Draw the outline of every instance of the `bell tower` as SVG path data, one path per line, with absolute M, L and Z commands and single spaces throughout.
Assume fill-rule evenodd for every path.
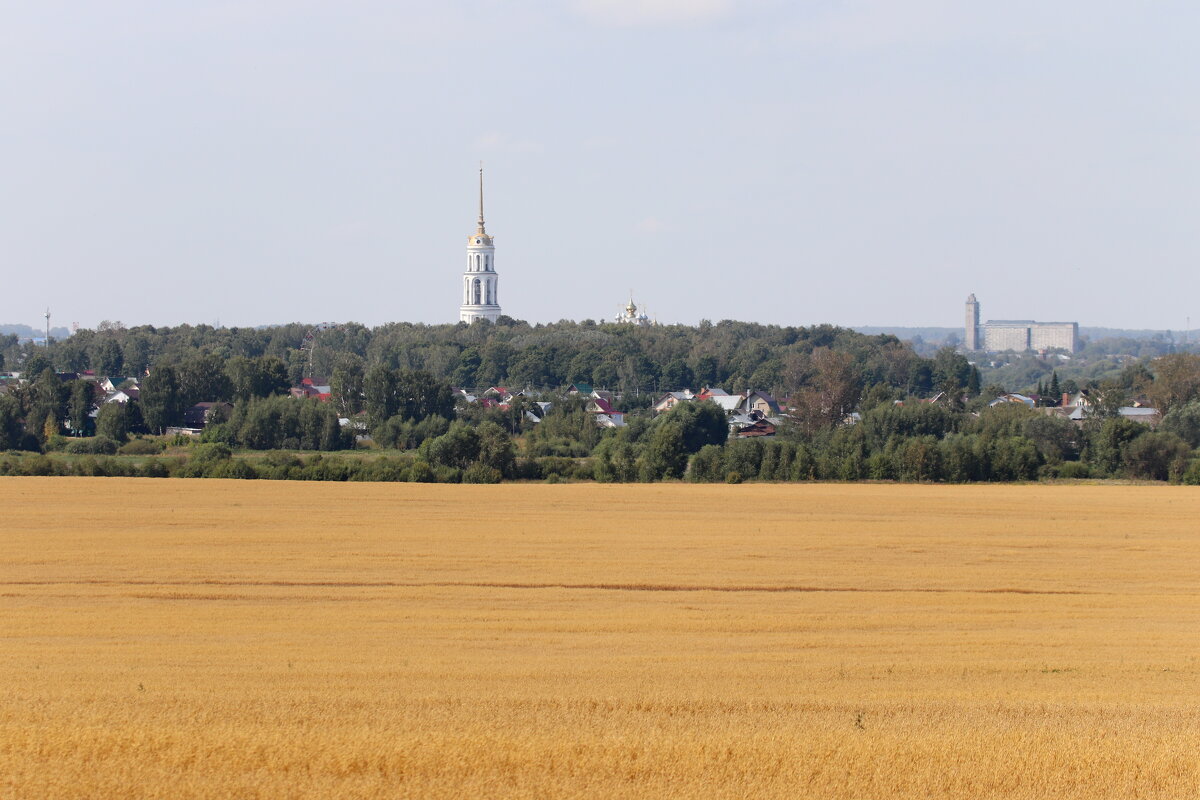
M 494 238 L 486 233 L 484 218 L 483 195 L 483 170 L 481 165 L 479 172 L 479 212 L 476 231 L 468 237 L 466 270 L 463 275 L 460 311 L 460 320 L 469 324 L 480 318 L 495 322 L 501 314 L 498 298 L 498 276 L 495 270 L 494 257 L 495 253 Z

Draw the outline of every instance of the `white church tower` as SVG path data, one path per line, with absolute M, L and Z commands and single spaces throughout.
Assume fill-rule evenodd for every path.
M 460 309 L 460 320 L 469 324 L 480 318 L 495 322 L 501 314 L 498 298 L 498 276 L 495 270 L 493 238 L 486 233 L 483 206 L 483 171 L 481 166 L 479 177 L 479 213 L 476 232 L 468 237 L 467 256 L 467 266 L 463 277 L 462 302 Z

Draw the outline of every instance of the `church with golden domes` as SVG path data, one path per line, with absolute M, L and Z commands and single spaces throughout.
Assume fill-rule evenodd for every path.
M 616 316 L 613 321 L 620 324 L 630 324 L 640 326 L 650 326 L 655 324 L 644 310 L 640 313 L 631 293 L 629 302 Z

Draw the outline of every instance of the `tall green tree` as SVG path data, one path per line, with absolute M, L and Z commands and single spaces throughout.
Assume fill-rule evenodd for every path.
M 181 400 L 185 408 L 200 402 L 228 401 L 232 396 L 233 385 L 225 370 L 226 362 L 220 356 L 210 353 L 198 353 L 179 362 L 176 368 Z
M 665 478 L 681 478 L 686 468 L 688 454 L 683 425 L 676 419 L 669 419 L 655 427 L 638 460 L 638 478 L 644 481 L 653 481 Z
M 349 418 L 363 410 L 364 376 L 364 368 L 362 359 L 352 354 L 343 354 L 337 361 L 331 376 L 331 399 L 340 412 Z
M 23 378 L 34 380 L 48 369 L 53 372 L 52 364 L 42 347 L 27 353 L 21 365 L 21 373 Z
M 1164 417 L 1160 427 L 1162 431 L 1175 434 L 1194 448 L 1200 448 L 1200 400 L 1195 400 L 1185 404 L 1175 404 Z
M 462 423 L 454 423 L 446 434 L 423 442 L 419 449 L 420 453 L 429 464 L 464 469 L 479 459 L 481 444 L 479 431 Z
M 1167 414 L 1174 406 L 1184 404 L 1200 398 L 1200 355 L 1184 353 L 1178 353 L 1164 356 L 1153 361 L 1151 365 L 1154 376 L 1152 384 L 1147 388 L 1147 393 L 1153 405 L 1161 412 Z
M 241 356 L 235 356 L 226 363 L 225 371 L 230 381 L 234 397 L 241 400 L 247 400 L 253 397 L 268 397 L 287 393 L 290 387 L 287 365 L 279 358 L 271 356 L 261 356 L 253 358 Z
M 20 448 L 24 434 L 24 430 L 21 421 L 21 409 L 18 402 L 10 396 L 0 394 L 0 451 Z
M 400 370 L 396 376 L 396 390 L 399 403 L 398 413 L 402 414 L 404 418 L 419 421 L 430 416 L 452 417 L 454 413 L 454 398 L 452 388 L 447 381 L 436 379 L 431 373 L 421 370 Z
M 121 345 L 110 335 L 101 335 L 93 340 L 91 350 L 89 355 L 91 367 L 98 377 L 119 376 L 123 374 L 124 357 Z
M 114 402 L 103 403 L 99 410 L 96 421 L 96 436 L 103 436 L 118 442 L 124 442 L 128 440 L 129 424 L 129 416 L 126 404 Z
M 477 429 L 479 444 L 478 462 L 486 466 L 496 469 L 502 476 L 511 477 L 515 460 L 515 452 L 513 443 L 506 431 L 494 422 L 484 422 Z
M 401 404 L 398 388 L 397 372 L 383 365 L 376 365 L 367 370 L 363 378 L 364 408 L 368 415 L 372 427 L 380 425 L 397 414 Z
M 36 420 L 42 427 L 43 437 L 58 433 L 62 421 L 66 416 L 67 391 L 53 370 L 47 366 L 34 381 L 31 387 L 28 419 Z M 47 424 L 46 420 L 51 420 L 53 424 Z
M 86 435 L 86 431 L 89 426 L 90 416 L 94 401 L 94 385 L 91 381 L 81 380 L 71 381 L 68 388 L 67 416 L 72 433 L 77 436 Z
M 184 409 L 183 400 L 180 394 L 178 378 L 174 368 L 169 365 L 155 366 L 141 384 L 139 401 L 146 426 L 154 433 L 161 434 L 167 427 L 181 424 Z

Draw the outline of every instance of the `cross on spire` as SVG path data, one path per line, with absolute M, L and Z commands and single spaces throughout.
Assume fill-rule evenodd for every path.
M 486 234 L 484 219 L 483 181 L 483 171 L 482 162 L 480 162 L 479 175 L 479 214 L 477 222 L 477 233 L 482 234 Z

